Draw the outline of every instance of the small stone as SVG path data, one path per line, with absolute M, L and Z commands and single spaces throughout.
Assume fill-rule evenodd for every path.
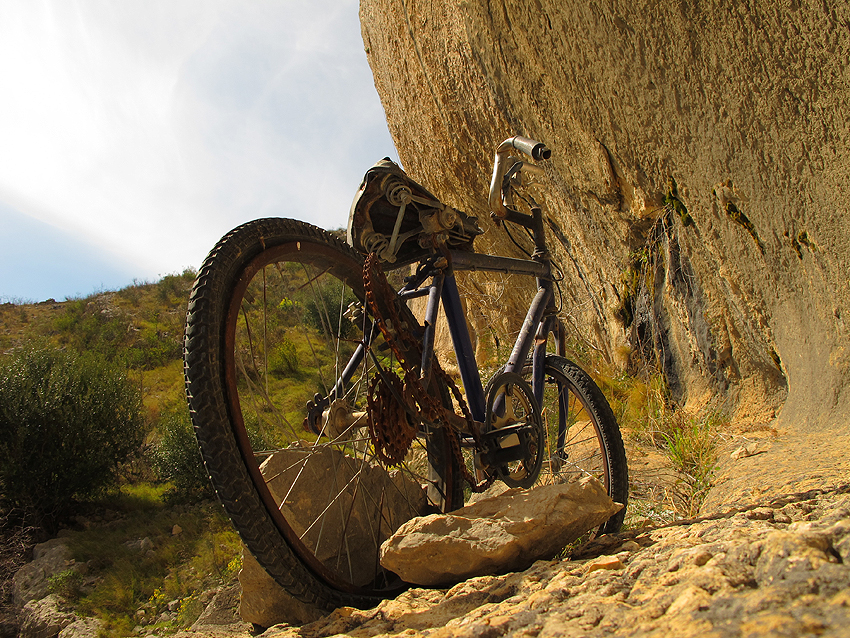
M 769 508 L 764 507 L 760 507 L 749 511 L 745 513 L 745 517 L 750 520 L 770 520 L 774 519 L 774 510 Z
M 172 529 L 172 535 L 175 536 L 181 534 L 183 530 L 181 526 L 177 524 L 175 524 Z
M 619 547 L 619 551 L 623 551 L 630 552 L 638 551 L 642 548 L 636 541 L 632 540 L 628 540 Z
M 760 450 L 757 442 L 752 442 L 739 447 L 730 454 L 732 460 L 738 460 L 756 455 L 767 450 Z
M 829 600 L 828 604 L 832 606 L 850 607 L 850 591 L 845 590 L 837 593 Z
M 586 569 L 586 573 L 590 573 L 599 570 L 617 570 L 626 568 L 618 556 L 600 556 L 589 563 Z
M 684 590 L 669 607 L 666 613 L 670 615 L 689 613 L 710 608 L 711 596 L 704 590 L 698 587 L 692 586 L 688 586 Z

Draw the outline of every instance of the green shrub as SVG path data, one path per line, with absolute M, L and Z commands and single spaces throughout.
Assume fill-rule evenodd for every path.
M 83 579 L 80 573 L 73 569 L 68 569 L 48 577 L 48 589 L 49 593 L 58 595 L 67 601 L 76 601 L 80 596 Z
M 78 354 L 42 344 L 29 343 L 19 350 L 0 356 L 0 498 L 6 507 L 17 508 L 35 516 L 40 523 L 48 526 L 67 511 L 74 499 L 92 496 L 113 481 L 118 466 L 139 450 L 144 436 L 140 397 L 135 385 L 129 382 L 124 371 L 94 353 Z
M 182 409 L 173 409 L 161 415 L 158 427 L 159 439 L 154 448 L 154 468 L 160 480 L 172 482 L 174 488 L 171 497 L 190 498 L 213 496 L 212 487 L 204 466 L 187 408 L 183 405 Z
M 297 374 L 300 368 L 296 346 L 288 337 L 283 336 L 278 344 L 269 355 L 269 359 L 268 364 L 270 372 L 278 375 L 293 374 Z
M 342 284 L 337 281 L 336 285 L 329 284 L 317 291 L 311 289 L 311 295 L 304 303 L 306 323 L 319 332 L 328 335 L 338 335 L 343 338 L 349 338 L 354 334 L 355 326 L 343 315 L 349 304 L 357 300 L 350 290 L 343 290 Z
M 182 406 L 170 410 L 162 414 L 157 427 L 159 440 L 154 444 L 153 457 L 153 465 L 159 480 L 170 482 L 174 487 L 166 497 L 173 501 L 213 497 L 214 492 L 204 465 L 187 407 Z M 249 440 L 255 450 L 269 449 L 273 444 L 260 433 L 256 420 L 248 413 L 246 421 Z

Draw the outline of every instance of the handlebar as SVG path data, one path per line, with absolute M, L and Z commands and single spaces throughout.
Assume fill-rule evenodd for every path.
M 505 218 L 508 214 L 508 210 L 502 201 L 502 183 L 507 168 L 504 161 L 512 149 L 521 151 L 533 159 L 538 161 L 548 159 L 551 155 L 551 150 L 542 143 L 522 136 L 515 136 L 502 142 L 496 150 L 494 165 L 488 200 L 492 212 L 499 218 Z
M 516 136 L 503 142 L 497 150 L 497 153 L 505 151 L 511 148 L 514 148 L 523 152 L 538 161 L 548 159 L 551 155 L 551 150 L 547 148 L 544 144 L 528 138 L 520 136 Z

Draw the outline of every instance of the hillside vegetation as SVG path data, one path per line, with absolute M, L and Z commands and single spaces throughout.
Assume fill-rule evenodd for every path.
M 109 635 L 130 635 L 139 623 L 168 633 L 191 624 L 200 612 L 199 593 L 233 577 L 240 566 L 238 538 L 216 502 L 202 465 L 184 401 L 181 354 L 182 326 L 194 272 L 189 270 L 154 282 L 137 283 L 121 290 L 99 292 L 87 297 L 37 303 L 0 303 L 0 363 L 17 382 L 3 388 L 16 399 L 38 396 L 37 405 L 17 406 L 20 413 L 30 410 L 32 423 L 21 424 L 20 464 L 10 461 L 15 454 L 5 454 L 3 470 L 25 468 L 32 473 L 24 495 L 14 489 L 12 472 L 0 473 L 0 625 L 15 627 L 17 610 L 12 607 L 11 575 L 28 559 L 32 545 L 59 532 L 67 538 L 75 563 L 86 567 L 66 571 L 50 579 L 50 592 L 60 595 L 67 606 L 82 615 L 100 617 Z M 109 371 L 124 390 L 117 403 L 132 422 L 109 419 L 112 429 L 109 440 L 121 445 L 121 462 L 116 467 L 103 441 L 86 434 L 109 390 L 97 375 Z M 81 468 L 99 463 L 97 481 L 81 470 L 72 474 L 78 483 L 51 483 L 43 463 L 71 466 L 77 457 Z M 25 387 L 52 365 L 51 383 L 43 383 L 38 395 L 29 394 Z M 41 431 L 58 440 L 49 458 L 42 443 L 31 441 Z M 70 438 L 62 438 L 62 428 L 75 430 Z M 39 493 L 36 483 L 48 491 Z M 91 369 L 89 376 L 76 374 Z M 8 412 L 11 399 L 2 408 Z

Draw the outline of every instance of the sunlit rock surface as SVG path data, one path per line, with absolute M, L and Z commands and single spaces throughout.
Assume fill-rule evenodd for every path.
M 778 455 L 813 449 L 807 463 L 770 481 L 779 491 L 800 483 L 800 471 L 813 465 L 840 470 L 848 440 L 850 360 L 850 225 L 847 221 L 850 196 L 850 9 L 846 3 L 811 4 L 787 0 L 751 5 L 728 1 L 706 4 L 613 1 L 590 3 L 544 0 L 432 2 L 421 0 L 362 0 L 361 19 L 365 47 L 400 158 L 410 175 L 450 204 L 478 216 L 488 232 L 475 243 L 480 250 L 514 251 L 503 232 L 489 224 L 486 197 L 494 147 L 517 132 L 546 142 L 554 152 L 546 167 L 550 185 L 539 198 L 549 212 L 548 230 L 554 253 L 564 272 L 562 313 L 573 337 L 592 343 L 616 363 L 635 362 L 637 353 L 663 371 L 673 399 L 695 408 L 713 400 L 740 424 L 774 424 L 780 434 L 796 437 L 791 445 L 750 458 L 751 473 L 771 473 Z M 481 358 L 495 353 L 493 330 L 503 336 L 518 325 L 534 285 L 494 276 L 462 282 Z M 746 495 L 752 483 L 723 471 L 711 506 Z M 816 444 L 823 432 L 845 444 L 828 447 Z

